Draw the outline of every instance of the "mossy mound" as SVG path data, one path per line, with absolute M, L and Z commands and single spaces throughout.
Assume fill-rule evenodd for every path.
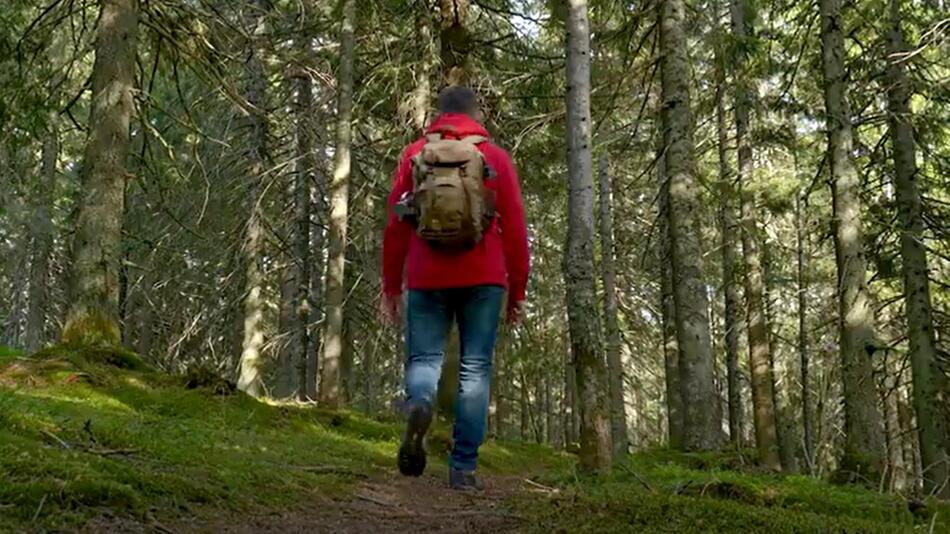
M 567 472 L 552 476 L 542 482 L 557 488 L 558 492 L 537 494 L 520 500 L 518 507 L 531 518 L 537 532 L 644 532 L 699 533 L 766 532 L 770 534 L 807 532 L 870 533 L 928 531 L 950 533 L 950 503 L 909 501 L 895 495 L 883 494 L 855 485 L 836 485 L 806 476 L 785 476 L 763 472 L 748 463 L 749 455 L 744 451 L 687 454 L 666 450 L 656 450 L 635 455 L 616 467 L 611 476 L 597 480 L 586 479 Z

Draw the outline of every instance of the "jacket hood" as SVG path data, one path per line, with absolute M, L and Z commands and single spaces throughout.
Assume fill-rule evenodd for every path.
M 426 134 L 437 133 L 459 138 L 472 135 L 477 135 L 489 137 L 487 130 L 480 124 L 470 117 L 464 114 L 452 113 L 446 113 L 439 115 L 426 130 Z

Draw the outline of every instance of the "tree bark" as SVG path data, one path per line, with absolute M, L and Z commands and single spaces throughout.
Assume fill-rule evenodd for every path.
M 9 300 L 9 311 L 4 323 L 3 344 L 15 347 L 20 346 L 24 332 L 24 324 L 28 311 L 28 294 L 27 289 L 29 279 L 30 239 L 27 228 L 23 224 L 18 236 L 14 238 L 14 249 L 23 253 L 11 255 L 8 265 L 8 271 L 13 273 L 11 286 L 13 293 Z
M 59 154 L 59 139 L 56 113 L 50 113 L 49 129 L 44 140 L 42 152 L 42 169 L 43 183 L 39 191 L 32 224 L 33 243 L 29 285 L 28 307 L 26 325 L 25 348 L 31 353 L 39 350 L 46 339 L 46 321 L 48 314 L 50 257 L 52 252 L 54 226 L 50 212 L 53 204 L 57 172 L 57 162 Z
M 467 85 L 469 81 L 469 51 L 472 45 L 472 37 L 465 24 L 469 4 L 469 0 L 439 0 L 441 21 L 440 28 L 441 56 L 443 85 Z
M 845 448 L 840 470 L 850 479 L 862 479 L 871 484 L 877 484 L 884 464 L 884 442 L 883 429 L 872 372 L 874 324 L 869 306 L 861 212 L 860 179 L 851 160 L 853 146 L 850 105 L 848 101 L 843 34 L 843 21 L 840 11 L 841 0 L 820 0 L 821 26 L 826 121 L 829 135 L 828 156 L 833 199 L 833 219 L 838 279 L 839 323 L 839 338 L 845 406 Z
M 662 92 L 666 165 L 665 170 L 669 185 L 669 229 L 672 247 L 673 287 L 679 354 L 680 389 L 683 399 L 684 445 L 687 450 L 710 450 L 718 448 L 722 441 L 721 410 L 714 380 L 714 357 L 711 344 L 706 287 L 703 279 L 699 238 L 699 205 L 690 104 L 689 85 L 690 72 L 683 23 L 683 0 L 661 0 L 659 5 Z
M 683 402 L 680 384 L 679 357 L 680 357 L 676 333 L 675 308 L 673 294 L 673 278 L 668 218 L 669 204 L 669 184 L 665 172 L 665 152 L 661 144 L 657 154 L 656 168 L 660 193 L 658 219 L 658 264 L 661 288 L 660 297 L 662 332 L 666 393 L 666 401 L 669 441 L 669 446 L 674 449 L 683 449 Z
M 509 329 L 503 326 L 500 329 L 499 341 L 497 345 L 498 349 L 495 357 L 496 379 L 492 384 L 491 390 L 495 392 L 496 400 L 496 435 L 503 439 L 508 437 L 508 422 L 510 415 L 510 394 L 512 382 L 510 378 L 511 374 L 510 364 L 511 344 L 511 337 Z
M 576 374 L 569 350 L 565 355 L 564 361 L 565 379 L 565 390 L 563 412 L 564 419 L 563 424 L 564 427 L 565 449 L 570 449 L 578 440 L 579 428 L 577 414 L 577 397 Z
M 295 228 L 293 236 L 295 288 L 294 307 L 297 316 L 292 335 L 295 341 L 292 363 L 296 369 L 296 392 L 299 400 L 306 400 L 308 392 L 307 364 L 311 354 L 309 325 L 311 308 L 310 304 L 311 294 L 311 222 L 312 212 L 311 189 L 315 171 L 313 119 L 314 112 L 312 78 L 308 68 L 312 37 L 309 31 L 303 31 L 303 35 L 296 40 L 302 66 L 295 79 L 296 94 L 294 107 L 295 117 L 296 153 L 293 194 Z M 302 12 L 302 26 L 308 29 L 311 25 L 309 17 L 312 12 L 309 2 L 304 2 Z M 322 251 L 318 249 L 317 254 L 322 257 Z
M 296 324 L 295 302 L 296 292 L 296 269 L 293 246 L 282 255 L 286 263 L 280 271 L 280 289 L 278 322 L 275 351 L 277 358 L 277 372 L 276 383 L 272 392 L 274 398 L 285 399 L 294 395 L 296 382 L 296 368 L 294 364 Z M 291 244 L 294 237 L 294 222 L 293 213 L 280 241 Z M 293 181 L 287 189 L 286 200 L 293 201 Z
M 529 439 L 529 434 L 530 428 L 529 397 L 528 385 L 524 367 L 524 360 L 519 361 L 519 400 L 520 422 L 520 440 L 526 443 Z
M 468 83 L 469 69 L 468 61 L 469 33 L 465 25 L 468 6 L 468 0 L 440 0 L 440 36 L 443 85 L 464 85 Z M 458 386 L 460 362 L 460 343 L 457 326 L 453 325 L 448 336 L 437 394 L 438 411 L 444 416 L 445 420 L 451 420 L 454 415 L 453 408 Z M 428 101 L 422 99 L 421 91 L 425 88 L 427 99 L 429 90 L 427 74 L 423 71 L 422 75 L 426 81 L 417 85 L 415 118 L 420 130 L 424 127 L 424 120 L 428 110 Z M 425 36 L 425 26 L 420 24 L 420 39 Z M 424 61 L 428 55 L 428 49 L 424 51 Z
M 564 267 L 571 349 L 577 380 L 578 403 L 581 417 L 580 442 L 580 465 L 585 472 L 609 473 L 612 457 L 610 426 L 606 395 L 607 383 L 594 278 L 594 220 L 593 169 L 591 145 L 590 87 L 590 37 L 587 0 L 567 0 L 567 90 L 566 94 L 568 167 L 568 236 L 564 259 Z
M 62 334 L 63 341 L 69 343 L 117 345 L 121 340 L 118 318 L 119 290 L 118 277 L 121 248 L 125 185 L 129 175 L 126 161 L 129 153 L 130 123 L 134 107 L 136 49 L 138 20 L 138 2 L 134 0 L 101 0 L 92 77 L 92 93 L 88 140 L 85 148 L 82 176 L 82 191 L 79 201 L 70 268 L 70 304 Z
M 739 287 L 737 280 L 737 240 L 736 235 L 737 223 L 734 202 L 735 194 L 727 152 L 728 140 L 724 103 L 725 81 L 725 58 L 721 58 L 719 83 L 717 99 L 717 116 L 719 171 L 719 216 L 724 306 L 724 342 L 726 355 L 728 399 L 729 437 L 736 446 L 742 445 L 743 412 L 740 385 L 739 351 L 740 305 Z
M 425 128 L 430 109 L 432 94 L 430 77 L 433 73 L 435 64 L 438 60 L 434 46 L 432 31 L 432 21 L 431 13 L 427 10 L 417 10 L 416 36 L 419 50 L 422 50 L 422 57 L 419 67 L 415 70 L 416 82 L 412 99 L 412 121 L 414 129 L 413 136 L 418 136 Z
M 321 372 L 320 403 L 335 409 L 342 406 L 346 397 L 343 387 L 343 371 L 346 366 L 343 361 L 343 323 L 345 292 L 345 260 L 348 211 L 348 191 L 351 167 L 351 137 L 354 51 L 354 37 L 356 10 L 355 0 L 344 0 L 342 25 L 340 39 L 341 47 L 338 80 L 338 93 L 336 146 L 333 177 L 330 189 L 330 211 L 328 268 L 326 288 L 327 321 Z
M 252 110 L 248 117 L 249 123 L 249 136 L 247 140 L 247 160 L 249 165 L 247 179 L 247 208 L 248 218 L 245 229 L 242 257 L 245 273 L 244 285 L 242 349 L 237 387 L 249 395 L 259 398 L 263 393 L 263 364 L 261 351 L 264 343 L 263 316 L 266 305 L 263 294 L 265 281 L 261 264 L 263 252 L 263 231 L 261 207 L 261 199 L 267 152 L 267 125 L 265 113 L 266 79 L 255 37 L 264 23 L 263 16 L 266 5 L 265 0 L 250 0 L 245 7 L 246 28 L 249 34 L 245 62 L 247 85 L 245 91 L 246 99 Z
M 305 375 L 301 375 L 306 380 L 305 387 L 301 388 L 305 392 L 308 399 L 316 399 L 319 363 L 323 348 L 322 337 L 326 315 L 325 310 L 324 290 L 325 274 L 324 248 L 325 241 L 324 226 L 327 215 L 326 203 L 324 195 L 326 188 L 326 177 L 322 166 L 315 161 L 314 178 L 311 190 L 311 203 L 314 207 L 310 218 L 312 227 L 310 246 L 312 253 L 312 267 L 310 281 L 309 303 L 312 314 L 308 330 L 312 343 L 307 355 Z
M 456 324 L 452 324 L 446 338 L 446 344 L 444 350 L 443 363 L 437 390 L 436 401 L 438 415 L 446 421 L 452 421 L 454 416 L 454 406 L 459 383 L 460 361 L 460 334 Z
M 903 448 L 903 463 L 907 470 L 906 475 L 909 490 L 920 493 L 923 489 L 920 458 L 918 442 L 919 433 L 915 432 L 915 426 L 910 405 L 912 401 L 908 395 L 907 390 L 902 388 L 898 390 L 899 399 L 898 406 L 898 416 L 902 434 L 904 438 L 902 442 Z
M 815 474 L 814 434 L 811 404 L 810 379 L 810 358 L 808 342 L 807 321 L 807 306 L 808 278 L 806 272 L 805 260 L 807 253 L 807 237 L 805 233 L 805 223 L 802 211 L 802 193 L 796 196 L 795 212 L 796 230 L 797 283 L 798 348 L 800 361 L 801 383 L 801 405 L 804 436 L 804 452 L 807 469 L 810 474 Z
M 750 371 L 753 407 L 753 418 L 757 450 L 760 463 L 769 469 L 780 471 L 782 466 L 777 433 L 769 336 L 765 314 L 763 270 L 758 241 L 757 212 L 754 194 L 748 189 L 752 176 L 752 148 L 748 137 L 750 96 L 746 78 L 746 60 L 743 43 L 750 38 L 746 20 L 747 5 L 745 0 L 733 0 L 730 9 L 734 37 L 738 43 L 738 52 L 732 60 L 735 67 L 735 115 L 738 150 L 737 180 L 739 185 L 740 207 L 740 228 L 744 265 L 744 282 L 747 324 L 747 334 L 750 352 Z
M 904 291 L 913 385 L 913 400 L 917 421 L 925 492 L 930 493 L 942 488 L 942 496 L 950 499 L 950 451 L 946 423 L 940 408 L 950 402 L 946 391 L 941 391 L 939 380 L 941 371 L 938 367 L 929 283 L 929 270 L 923 235 L 922 201 L 917 182 L 916 148 L 910 108 L 911 88 L 905 69 L 904 55 L 907 51 L 901 24 L 901 0 L 890 0 L 890 27 L 888 43 L 887 90 L 891 141 L 893 146 L 894 174 L 898 206 L 898 219 L 901 230 L 900 238 Z
M 887 458 L 887 486 L 890 491 L 900 493 L 906 489 L 907 479 L 907 471 L 904 461 L 902 431 L 899 414 L 900 378 L 900 366 L 895 363 L 893 355 L 885 354 L 883 400 Z
M 773 292 L 776 278 L 773 274 L 772 251 L 767 241 L 762 242 L 762 262 L 765 292 L 765 312 L 770 358 L 769 362 L 770 376 L 772 380 L 773 405 L 775 409 L 775 415 L 776 433 L 779 446 L 779 453 L 783 472 L 790 474 L 798 473 L 798 460 L 796 453 L 798 446 L 797 430 L 790 422 L 786 414 L 791 414 L 790 402 L 784 391 L 779 387 L 775 372 L 775 359 L 780 354 L 777 345 L 778 338 L 774 333 L 773 327 L 775 315 L 774 304 L 776 300 Z
M 552 403 L 552 386 L 550 374 L 544 372 L 543 379 L 543 399 L 545 419 L 545 441 L 550 445 L 554 445 L 554 413 Z
M 612 192 L 606 156 L 599 160 L 601 268 L 601 273 L 604 295 L 604 308 L 606 343 L 611 429 L 614 457 L 618 458 L 628 453 L 629 445 L 624 389 L 624 371 L 621 359 L 621 338 L 619 325 L 616 281 L 615 254 L 613 241 Z

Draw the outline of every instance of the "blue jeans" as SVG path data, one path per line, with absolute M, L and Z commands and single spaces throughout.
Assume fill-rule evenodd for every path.
M 459 385 L 454 408 L 455 419 L 453 433 L 454 445 L 449 464 L 455 469 L 475 470 L 478 449 L 485 436 L 493 355 L 501 307 L 505 292 L 504 288 L 497 286 L 474 286 L 470 287 L 439 290 L 409 290 L 406 314 L 406 347 L 407 353 L 406 376 L 406 390 L 408 405 L 423 404 L 431 407 L 441 373 L 447 336 L 453 319 L 458 321 L 460 339 Z

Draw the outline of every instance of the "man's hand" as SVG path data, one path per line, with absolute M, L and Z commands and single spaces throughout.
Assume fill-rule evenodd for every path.
M 381 317 L 384 323 L 388 323 L 395 326 L 400 326 L 402 318 L 402 296 L 383 293 L 380 302 L 380 311 Z
M 517 301 L 508 302 L 506 318 L 508 324 L 515 325 L 520 324 L 524 318 L 525 306 L 525 301 L 521 300 Z

